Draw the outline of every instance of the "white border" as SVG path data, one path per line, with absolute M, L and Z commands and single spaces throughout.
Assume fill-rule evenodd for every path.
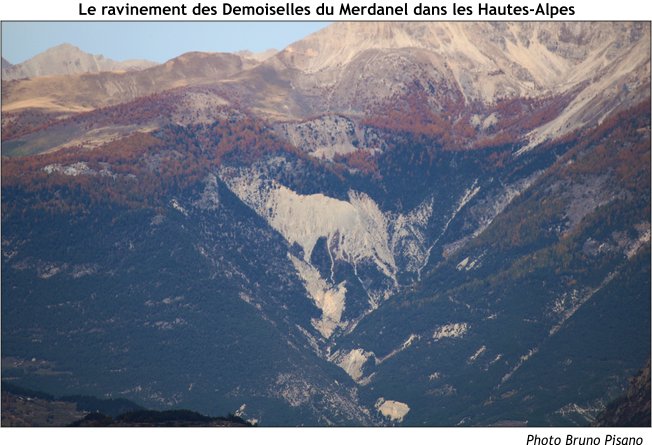
M 550 0 L 546 1 L 518 0 L 353 0 L 323 0 L 328 5 L 334 5 L 337 11 L 341 3 L 349 3 L 353 5 L 401 5 L 407 2 L 410 12 L 408 16 L 332 16 L 318 16 L 313 12 L 322 0 L 114 0 L 5 0 L 0 3 L 0 20 L 41 21 L 85 21 L 90 20 L 113 21 L 171 21 L 175 20 L 194 21 L 212 21 L 217 20 L 240 21 L 331 21 L 344 20 L 367 21 L 386 20 L 417 21 L 421 20 L 464 21 L 546 21 L 546 17 L 535 16 L 531 14 L 524 16 L 481 16 L 477 13 L 478 3 L 488 3 L 495 6 L 506 5 L 536 7 L 541 3 L 559 6 L 573 6 L 575 14 L 571 16 L 558 16 L 552 21 L 582 21 L 643 20 L 647 21 L 652 19 L 652 3 L 647 0 Z M 161 5 L 178 6 L 186 3 L 189 10 L 198 3 L 207 6 L 216 6 L 221 14 L 212 16 L 156 17 L 138 16 L 128 16 L 116 17 L 96 15 L 91 17 L 78 15 L 80 2 L 84 7 L 110 5 L 121 6 L 127 3 L 131 5 Z M 311 7 L 311 16 L 278 17 L 252 16 L 225 16 L 221 15 L 223 2 L 235 5 L 283 5 L 290 3 Z M 429 5 L 446 6 L 448 13 L 444 16 L 414 16 L 411 12 L 418 3 Z M 451 15 L 453 3 L 471 6 L 474 13 L 470 16 Z

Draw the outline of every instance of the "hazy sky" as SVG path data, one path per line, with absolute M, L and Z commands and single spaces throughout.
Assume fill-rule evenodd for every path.
M 2 22 L 2 56 L 13 64 L 19 63 L 53 46 L 63 43 L 70 43 L 89 53 L 100 54 L 115 60 L 138 59 L 146 59 L 158 62 L 163 62 L 188 51 L 220 51 L 231 52 L 247 49 L 256 52 L 271 48 L 281 49 L 328 24 L 321 22 L 120 22 Z

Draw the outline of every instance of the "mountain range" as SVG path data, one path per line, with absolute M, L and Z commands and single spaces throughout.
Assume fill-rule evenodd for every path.
M 642 22 L 459 22 L 369 23 L 335 23 L 273 54 L 187 53 L 160 65 L 80 71 L 53 76 L 39 74 L 69 64 L 61 53 L 16 79 L 3 62 L 2 145 L 2 379 L 56 395 L 75 394 L 128 398 L 150 409 L 190 409 L 213 415 L 232 412 L 263 425 L 590 425 L 650 358 L 650 24 Z
M 79 74 L 84 73 L 95 73 L 105 71 L 123 71 L 139 70 L 156 65 L 155 62 L 143 60 L 130 60 L 118 62 L 100 55 L 89 54 L 70 44 L 62 44 L 51 48 L 19 64 L 12 64 L 3 57 L 2 62 L 2 80 L 9 80 L 47 76 Z

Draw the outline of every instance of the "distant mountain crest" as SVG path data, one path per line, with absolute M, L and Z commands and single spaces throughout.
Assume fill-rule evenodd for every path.
M 278 50 L 272 48 L 259 52 L 254 52 L 247 50 L 239 51 L 234 54 L 244 58 L 251 59 L 256 61 L 261 62 L 277 54 Z
M 89 54 L 70 44 L 64 43 L 47 50 L 22 63 L 12 65 L 3 58 L 2 65 L 2 80 L 9 80 L 56 75 L 63 75 L 100 72 L 105 71 L 127 71 L 144 69 L 156 65 L 155 62 L 143 60 L 130 60 L 119 62 L 100 55 Z

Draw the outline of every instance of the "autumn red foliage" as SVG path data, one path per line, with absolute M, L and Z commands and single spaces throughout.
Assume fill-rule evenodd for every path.
M 159 206 L 163 197 L 199 183 L 211 171 L 224 162 L 235 163 L 251 163 L 265 155 L 279 151 L 296 152 L 293 148 L 279 139 L 261 122 L 245 117 L 236 119 L 219 121 L 211 125 L 168 126 L 154 133 L 136 133 L 93 149 L 81 147 L 72 147 L 45 154 L 15 158 L 2 158 L 3 193 L 19 190 L 24 193 L 43 194 L 42 206 L 55 211 L 73 211 L 70 206 L 85 200 L 67 198 L 83 195 L 91 203 L 103 202 L 122 205 L 128 207 Z M 67 175 L 58 170 L 83 163 L 85 170 L 76 175 Z

